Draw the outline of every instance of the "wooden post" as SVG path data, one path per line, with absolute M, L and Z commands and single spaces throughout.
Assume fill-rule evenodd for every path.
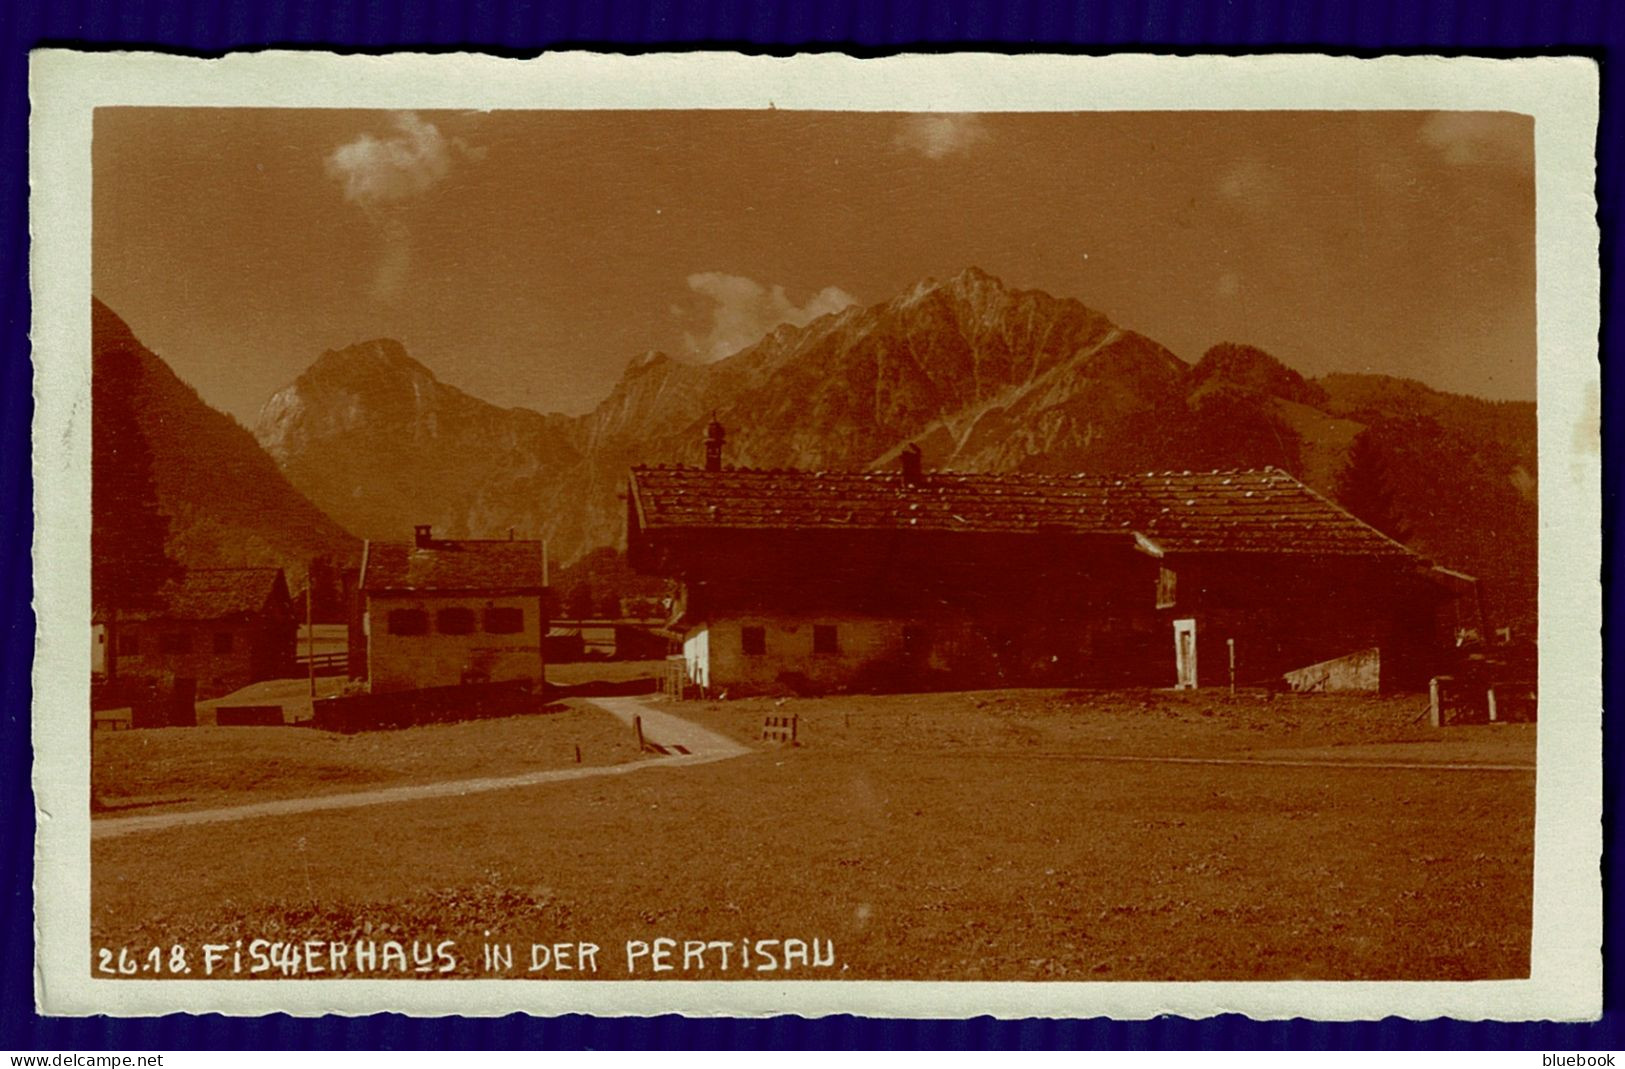
M 1430 681 L 1430 721 L 1432 727 L 1439 728 L 1441 724 L 1441 690 L 1439 677 L 1433 677 Z
M 1236 688 L 1235 672 L 1236 670 L 1236 650 L 1234 637 L 1227 639 L 1229 662 L 1229 689 L 1231 696 L 1235 696 Z
M 310 572 L 307 567 L 306 604 L 306 627 L 307 665 L 309 673 L 309 691 L 313 704 L 316 696 L 315 675 L 315 665 L 313 647 L 312 581 Z
M 575 763 L 579 765 L 582 761 L 582 754 L 580 745 L 576 744 L 574 748 L 575 758 Z
M 1486 696 L 1489 722 L 1493 723 L 1497 722 L 1497 703 L 1494 685 L 1490 684 L 1487 689 Z
M 641 752 L 645 749 L 645 745 L 642 724 L 640 715 L 634 715 L 633 724 L 637 748 Z

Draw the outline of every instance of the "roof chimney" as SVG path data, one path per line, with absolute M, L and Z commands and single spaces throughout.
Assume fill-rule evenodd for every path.
M 705 444 L 705 470 L 715 472 L 722 470 L 722 451 L 725 438 L 725 431 L 713 412 L 713 417 L 707 429 Z
M 417 548 L 428 548 L 432 541 L 432 526 L 427 524 L 415 525 L 415 544 Z
M 920 485 L 923 481 L 922 454 L 921 447 L 916 443 L 911 442 L 901 451 L 900 458 L 903 477 L 905 485 L 912 486 Z

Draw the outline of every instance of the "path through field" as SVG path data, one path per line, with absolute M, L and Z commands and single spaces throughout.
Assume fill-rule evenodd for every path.
M 747 747 L 678 717 L 652 709 L 634 698 L 603 698 L 592 702 L 630 725 L 634 716 L 642 717 L 645 740 L 666 750 L 668 755 L 624 764 L 548 770 L 500 777 L 486 777 L 281 800 L 217 808 L 137 816 L 97 818 L 92 821 L 93 840 L 185 826 L 390 804 L 438 797 L 459 796 L 595 777 L 627 774 L 647 767 L 704 764 L 750 752 Z
M 634 717 L 641 717 L 645 739 L 670 751 L 694 755 L 707 754 L 716 759 L 748 752 L 749 748 L 733 740 L 677 716 L 654 709 L 638 699 L 621 697 L 590 698 L 592 703 L 609 712 L 630 726 Z

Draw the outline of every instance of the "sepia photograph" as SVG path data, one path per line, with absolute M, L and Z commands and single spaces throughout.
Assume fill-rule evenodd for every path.
M 1017 981 L 1024 982 L 1529 981 L 1535 971 L 1538 738 L 1572 703 L 1543 704 L 1542 495 L 1577 431 L 1543 434 L 1535 117 L 1498 108 L 1296 108 L 1000 108 L 95 106 L 89 124 L 88 461 L 87 615 L 79 629 L 89 866 L 86 969 L 94 981 Z

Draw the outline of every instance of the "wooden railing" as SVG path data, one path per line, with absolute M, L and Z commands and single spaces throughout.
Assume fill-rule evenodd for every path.
M 311 656 L 297 655 L 295 660 L 296 668 L 301 672 L 309 672 L 313 666 L 315 676 L 345 675 L 348 671 L 348 662 L 349 656 L 347 651 L 317 653 Z

